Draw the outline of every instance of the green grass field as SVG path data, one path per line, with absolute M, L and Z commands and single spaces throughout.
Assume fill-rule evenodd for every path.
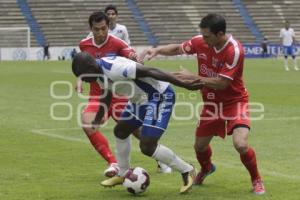
M 265 183 L 267 194 L 258 197 L 250 193 L 251 186 L 248 173 L 242 165 L 229 137 L 224 140 L 217 138 L 213 141 L 213 160 L 217 167 L 216 173 L 209 177 L 202 186 L 196 187 L 187 195 L 178 195 L 182 177 L 177 173 L 167 174 L 157 174 L 156 169 L 156 162 L 140 153 L 135 138 L 133 143 L 132 166 L 140 166 L 148 170 L 151 178 L 151 185 L 143 195 L 135 197 L 126 192 L 122 186 L 111 188 L 104 188 L 100 187 L 100 181 L 104 179 L 102 173 L 106 166 L 104 162 L 95 152 L 78 126 L 77 121 L 78 112 L 77 107 L 79 103 L 85 102 L 73 92 L 68 99 L 53 99 L 50 94 L 50 85 L 55 81 L 67 81 L 73 84 L 75 80 L 70 69 L 70 62 L 0 62 L 1 89 L 0 98 L 1 121 L 0 144 L 0 200 L 72 200 L 137 199 L 160 199 L 237 200 L 259 199 L 284 200 L 300 200 L 300 194 L 300 100 L 300 72 L 291 71 L 285 72 L 282 65 L 283 61 L 274 59 L 258 60 L 246 60 L 244 75 L 252 102 L 260 102 L 265 106 L 264 119 L 252 122 L 252 131 L 249 139 L 257 154 L 258 163 Z M 167 145 L 186 160 L 199 168 L 193 150 L 194 130 L 197 122 L 196 118 L 184 121 L 176 121 L 172 120 L 166 133 L 162 138 L 161 143 Z M 177 70 L 179 65 L 185 66 L 191 70 L 196 71 L 196 63 L 192 60 L 183 60 L 169 61 L 154 61 L 148 64 L 159 66 L 167 70 Z M 201 101 L 197 93 L 190 94 L 184 89 L 176 88 L 176 92 L 185 93 L 180 95 L 178 101 L 197 102 Z M 54 103 L 58 103 L 54 110 L 55 117 L 68 117 L 70 109 L 67 105 L 71 105 L 72 111 L 70 119 L 63 121 L 52 120 L 50 113 L 50 108 Z M 54 87 L 54 94 L 63 96 L 69 94 L 68 85 L 59 84 Z M 103 131 L 111 142 L 114 149 L 114 141 L 112 130 L 114 123 L 110 121 Z M 179 115 L 187 114 L 188 108 L 178 107 L 175 112 Z

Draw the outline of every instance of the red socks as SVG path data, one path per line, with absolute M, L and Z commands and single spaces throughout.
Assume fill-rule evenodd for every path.
M 261 178 L 259 173 L 258 170 L 257 166 L 256 157 L 254 150 L 250 147 L 249 146 L 247 153 L 240 155 L 240 158 L 242 162 L 249 172 L 252 181 L 255 180 L 259 179 Z
M 208 147 L 206 151 L 202 152 L 196 152 L 196 156 L 198 161 L 201 166 L 201 171 L 203 172 L 207 172 L 211 170 L 212 165 L 211 161 L 212 151 L 210 145 L 208 145 Z
M 88 136 L 89 139 L 91 143 L 94 147 L 97 152 L 110 164 L 113 163 L 117 163 L 117 161 L 115 157 L 110 149 L 109 144 L 106 138 L 102 135 L 100 131 L 98 131 L 93 134 Z

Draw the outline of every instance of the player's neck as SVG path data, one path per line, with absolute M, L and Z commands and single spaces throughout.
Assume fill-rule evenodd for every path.
M 225 34 L 215 46 L 216 49 L 218 50 L 222 48 L 223 48 L 227 41 L 228 40 L 228 36 L 226 35 Z
M 106 38 L 98 39 L 97 41 L 95 37 L 94 39 L 94 43 L 99 46 L 100 45 L 102 45 L 106 40 L 108 36 L 108 34 Z
M 111 30 L 115 29 L 116 25 L 116 23 L 113 23 L 109 25 L 109 29 Z

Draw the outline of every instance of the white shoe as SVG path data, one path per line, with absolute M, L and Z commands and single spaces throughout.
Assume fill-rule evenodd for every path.
M 297 71 L 299 71 L 299 68 L 296 66 L 293 68 Z
M 289 71 L 289 68 L 287 67 L 284 68 L 286 69 L 284 70 Z
M 104 171 L 104 175 L 107 177 L 113 177 L 117 175 L 119 171 L 119 167 L 117 163 L 111 163 L 108 168 Z
M 157 171 L 161 173 L 171 173 L 172 172 L 172 168 L 171 168 L 167 165 L 159 161 L 157 161 L 158 166 L 157 167 Z

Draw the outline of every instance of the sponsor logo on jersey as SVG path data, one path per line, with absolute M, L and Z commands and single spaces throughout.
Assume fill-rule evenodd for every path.
M 213 70 L 208 68 L 205 64 L 201 64 L 200 69 L 200 73 L 205 76 L 208 77 L 218 77 L 218 73 L 214 72 Z

